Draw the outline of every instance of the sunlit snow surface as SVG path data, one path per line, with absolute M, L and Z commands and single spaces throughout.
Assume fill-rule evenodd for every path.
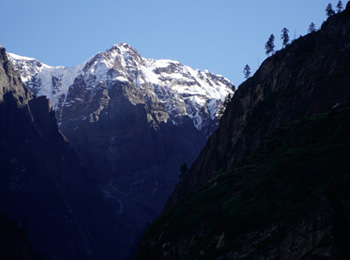
M 103 53 L 99 53 L 77 67 L 67 67 L 61 66 L 55 67 L 44 64 L 33 58 L 24 57 L 9 53 L 9 58 L 20 73 L 22 80 L 33 93 L 39 96 L 44 95 L 50 99 L 55 110 L 60 109 L 64 106 L 69 88 L 77 76 L 83 77 L 85 81 L 89 81 L 89 88 L 95 88 L 102 83 L 127 82 L 137 87 L 142 94 L 156 97 L 166 108 L 173 124 L 178 123 L 177 119 L 187 116 L 191 118 L 196 128 L 201 131 L 205 116 L 214 120 L 226 96 L 233 93 L 230 81 L 222 76 L 213 74 L 208 71 L 195 70 L 176 61 L 147 59 L 140 56 L 136 50 L 127 44 L 120 43 Z M 65 104 L 68 106 L 73 104 Z
M 15 69 L 19 71 L 23 82 L 32 92 L 38 96 L 45 96 L 50 99 L 52 106 L 57 109 L 61 99 L 65 99 L 69 88 L 73 83 L 75 78 L 81 73 L 85 63 L 82 64 L 76 67 L 69 67 L 59 66 L 55 67 L 44 64 L 37 60 L 33 58 L 25 57 L 10 53 L 8 53 L 9 58 L 14 65 Z

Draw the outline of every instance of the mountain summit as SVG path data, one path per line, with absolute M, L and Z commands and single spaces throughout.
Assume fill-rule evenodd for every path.
M 176 61 L 147 59 L 142 57 L 134 48 L 125 43 L 120 43 L 103 53 L 99 53 L 77 67 L 54 67 L 44 64 L 33 58 L 22 57 L 15 54 L 9 54 L 9 58 L 20 73 L 22 80 L 31 92 L 39 96 L 43 95 L 49 98 L 58 116 L 58 122 L 62 123 L 64 110 L 79 109 L 78 117 L 85 115 L 84 120 L 94 121 L 98 119 L 100 113 L 108 103 L 109 98 L 107 85 L 118 82 L 122 84 L 126 82 L 129 86 L 128 98 L 133 105 L 140 104 L 151 105 L 150 111 L 158 113 L 150 114 L 148 120 L 158 124 L 169 120 L 174 124 L 181 124 L 185 117 L 190 118 L 197 129 L 207 133 L 208 137 L 217 124 L 218 111 L 227 95 L 233 93 L 234 86 L 224 77 L 205 71 L 195 70 Z M 85 82 L 85 91 L 77 93 L 72 86 L 76 80 Z M 89 100 L 99 98 L 99 105 L 89 106 L 83 111 L 79 107 L 88 105 Z M 80 120 L 77 118 L 72 118 L 68 114 L 69 120 Z M 100 97 L 98 93 L 103 89 Z
M 234 91 L 233 85 L 224 77 L 205 71 L 195 70 L 176 61 L 145 59 L 129 44 L 119 43 L 103 53 L 98 53 L 77 67 L 54 67 L 46 65 L 32 58 L 21 57 L 13 54 L 8 55 L 25 84 L 35 95 L 49 97 L 55 110 L 60 131 L 67 137 L 79 156 L 84 166 L 90 170 L 92 177 L 98 184 L 105 199 L 114 209 L 120 217 L 128 219 L 120 229 L 125 231 L 125 243 L 130 246 L 125 248 L 125 254 L 147 226 L 160 212 L 179 179 L 180 165 L 185 164 L 190 165 L 196 157 L 209 136 L 217 127 L 225 98 Z

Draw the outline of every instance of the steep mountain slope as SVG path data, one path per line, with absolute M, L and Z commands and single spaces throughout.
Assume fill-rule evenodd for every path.
M 346 11 L 329 18 L 320 31 L 308 35 L 297 40 L 265 61 L 255 75 L 240 86 L 226 109 L 219 126 L 207 143 L 188 173 L 178 185 L 168 201 L 167 208 L 148 230 L 142 242 L 137 259 L 349 259 L 349 252 L 345 241 L 349 240 L 350 215 L 349 204 L 350 141 L 348 133 L 350 129 L 350 8 L 349 4 Z
M 199 189 L 190 193 L 181 201 L 162 214 L 147 232 L 141 246 L 137 259 L 349 259 L 350 255 L 345 241 L 349 241 L 350 221 L 350 164 L 349 160 L 350 150 L 350 102 L 327 113 L 301 119 L 277 128 L 263 143 L 259 148 L 248 156 L 238 165 L 208 182 Z
M 6 50 L 1 47 L 0 52 L 0 194 L 0 211 L 12 218 L 25 221 L 29 230 L 28 237 L 37 251 L 49 259 L 121 259 L 126 253 L 125 230 L 121 229 L 128 221 L 115 214 L 114 210 L 105 204 L 101 192 L 88 176 L 88 171 L 82 167 L 78 157 L 58 130 L 55 115 L 48 100 L 44 97 L 35 98 L 23 85 L 18 74 L 14 71 L 11 63 L 7 58 Z M 118 231 L 114 228 L 119 225 Z
M 25 57 L 10 53 L 8 53 L 8 59 L 12 62 L 14 69 L 20 73 L 21 79 L 22 81 L 31 92 L 33 94 L 37 96 L 44 96 L 49 99 L 54 109 L 59 116 L 66 98 L 67 92 L 69 87 L 73 82 L 76 76 L 81 73 L 85 63 L 82 64 L 76 67 L 67 67 L 61 66 L 55 67 L 44 64 L 33 58 Z
M 100 185 L 106 199 L 120 216 L 131 220 L 126 228 L 134 239 L 144 230 L 145 226 L 155 218 L 160 212 L 179 179 L 179 166 L 184 162 L 190 165 L 197 156 L 209 136 L 218 126 L 219 112 L 226 96 L 233 93 L 233 86 L 226 78 L 204 71 L 194 70 L 176 61 L 144 59 L 134 48 L 122 42 L 103 53 L 98 54 L 76 68 L 50 67 L 34 59 L 9 54 L 9 58 L 15 65 L 26 85 L 33 93 L 46 96 L 52 100 L 58 120 L 59 128 L 73 145 L 84 165 L 91 169 L 94 178 Z
M 184 195 L 229 168 L 237 162 L 248 152 L 256 148 L 263 137 L 281 124 L 303 115 L 309 115 L 322 112 L 337 104 L 349 99 L 350 95 L 349 83 L 350 79 L 349 67 L 350 63 L 349 55 L 350 27 L 348 16 L 348 9 L 342 13 L 329 19 L 322 27 L 320 31 L 304 36 L 266 60 L 252 78 L 243 83 L 236 92 L 221 121 L 219 129 L 214 133 L 190 169 L 189 173 L 177 187 L 168 202 L 168 206 L 173 205 Z

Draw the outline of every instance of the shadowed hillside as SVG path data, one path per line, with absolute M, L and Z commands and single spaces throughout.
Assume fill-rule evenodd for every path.
M 350 12 L 349 7 L 345 11 L 329 18 L 323 25 L 321 30 L 300 38 L 265 61 L 255 75 L 240 86 L 228 106 L 217 130 L 209 140 L 186 176 L 178 185 L 168 201 L 166 209 L 150 228 L 142 242 L 136 259 L 350 259 L 346 243 L 349 239 L 350 141 L 348 133 L 350 129 Z

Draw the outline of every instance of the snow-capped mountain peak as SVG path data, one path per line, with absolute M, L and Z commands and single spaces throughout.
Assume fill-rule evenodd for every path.
M 148 104 L 150 110 L 157 109 L 158 113 L 149 117 L 147 120 L 166 123 L 169 119 L 173 124 L 180 124 L 185 117 L 190 118 L 197 129 L 201 130 L 212 121 L 217 120 L 219 108 L 227 95 L 233 93 L 233 85 L 224 77 L 205 71 L 195 70 L 176 61 L 168 60 L 157 60 L 144 58 L 132 47 L 125 43 L 118 43 L 103 53 L 99 53 L 77 67 L 55 67 L 44 64 L 33 58 L 22 57 L 14 54 L 9 54 L 9 58 L 14 64 L 16 69 L 20 72 L 22 79 L 26 85 L 34 94 L 47 96 L 51 101 L 60 122 L 64 107 L 80 107 L 80 102 L 90 103 L 97 98 L 102 100 L 98 101 L 99 105 L 86 110 L 81 118 L 90 118 L 90 120 L 98 120 L 99 113 L 109 104 L 109 89 L 119 84 L 126 85 L 125 93 L 132 104 Z

